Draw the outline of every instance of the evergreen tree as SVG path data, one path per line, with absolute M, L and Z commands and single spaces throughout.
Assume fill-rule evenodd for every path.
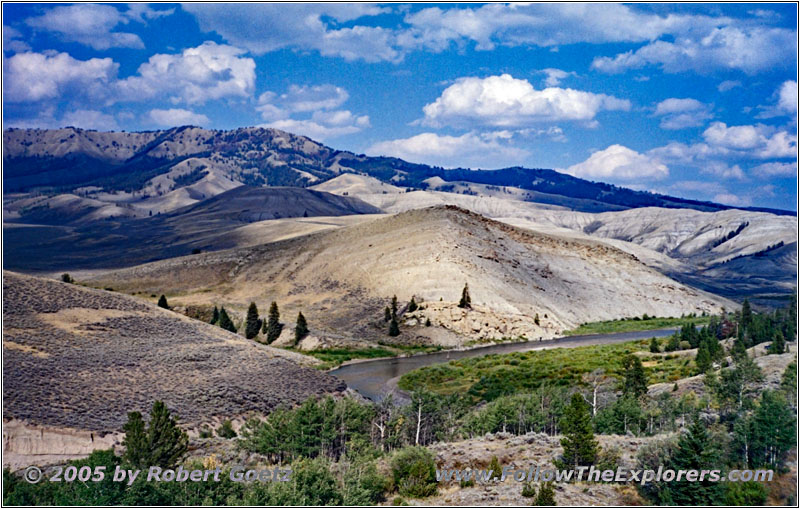
M 417 310 L 418 306 L 413 296 L 412 297 L 407 308 L 408 312 L 413 312 Z
M 220 310 L 219 315 L 218 325 L 222 328 L 231 332 L 236 333 L 237 329 L 223 306 Z
M 647 378 L 641 360 L 636 355 L 629 355 L 623 360 L 624 375 L 622 391 L 624 396 L 630 394 L 639 399 L 647 393 Z
M 296 323 L 295 332 L 295 344 L 299 343 L 303 338 L 307 336 L 309 332 L 306 320 L 302 312 L 299 312 Z
M 491 470 L 490 476 L 495 479 L 500 479 L 502 472 L 502 468 L 496 455 L 493 455 L 490 461 L 489 465 L 488 470 Z
M 170 309 L 166 297 L 162 294 L 159 299 L 157 305 L 162 308 L 166 309 Z
M 795 361 L 789 364 L 783 373 L 780 386 L 781 390 L 785 393 L 789 402 L 793 403 L 796 401 L 797 393 L 797 362 Z
M 697 353 L 695 359 L 695 363 L 698 369 L 699 373 L 705 373 L 711 368 L 712 364 L 711 357 L 705 342 L 700 344 L 698 348 Z
M 471 309 L 471 298 L 469 292 L 468 285 L 466 282 L 462 291 L 462 295 L 458 305 L 458 307 L 467 309 Z
M 580 466 L 589 466 L 595 463 L 598 452 L 598 444 L 594 437 L 591 416 L 588 404 L 580 394 L 576 393 L 571 396 L 569 405 L 565 408 L 561 422 L 561 426 L 564 436 L 561 440 L 561 444 L 564 450 L 560 463 L 565 468 L 576 468 Z
M 392 318 L 396 318 L 398 309 L 398 303 L 396 295 L 395 294 L 392 298 L 391 305 L 391 316 Z
M 283 326 L 280 322 L 280 315 L 277 303 L 273 301 L 270 306 L 267 323 L 264 324 L 267 343 L 270 344 L 277 340 L 282 332 Z
M 61 275 L 61 278 L 62 282 L 69 283 L 74 283 L 74 281 L 72 277 L 67 273 L 65 273 Z
M 539 313 L 536 313 L 534 319 L 534 321 L 535 325 L 539 326 L 540 324 L 540 318 L 538 314 Z
M 740 327 L 744 330 L 742 331 L 748 332 L 753 320 L 753 316 L 751 306 L 748 299 L 745 298 L 742 305 L 741 316 L 741 320 Z
M 720 382 L 715 388 L 716 395 L 720 402 L 722 407 L 731 410 L 741 410 L 749 400 L 749 395 L 755 387 L 755 384 L 763 380 L 763 374 L 761 370 L 754 360 L 746 355 L 737 359 L 734 369 L 729 369 L 721 370 L 720 377 Z
M 660 348 L 659 343 L 656 337 L 652 337 L 650 343 L 649 348 L 651 353 L 660 353 Z
M 758 408 L 752 416 L 753 427 L 752 432 L 753 439 L 752 453 L 750 457 L 752 467 L 767 466 L 773 468 L 781 468 L 784 464 L 789 450 L 796 445 L 796 417 L 783 396 L 774 391 L 767 390 L 761 395 Z
M 123 458 L 132 465 L 141 468 L 147 468 L 151 466 L 158 466 L 164 468 L 171 468 L 178 464 L 188 450 L 188 436 L 177 426 L 177 418 L 173 418 L 164 403 L 157 400 L 153 405 L 150 415 L 150 420 L 146 428 L 139 412 L 129 412 L 129 420 L 123 428 L 126 434 L 123 443 L 126 449 Z
M 680 338 L 678 334 L 672 334 L 668 340 L 664 350 L 666 352 L 671 352 L 676 351 L 680 349 Z
M 746 346 L 743 337 L 736 336 L 738 337 L 735 339 L 731 350 L 731 354 L 734 360 L 734 361 L 738 362 L 742 358 L 747 356 Z
M 699 470 L 711 468 L 712 465 L 718 465 L 721 460 L 719 452 L 713 443 L 706 429 L 706 424 L 696 417 L 689 427 L 688 432 L 681 436 L 676 449 L 670 462 L 670 468 L 688 470 L 694 469 Z M 671 497 L 674 504 L 679 506 L 720 505 L 724 499 L 724 484 L 717 482 L 713 482 L 706 478 L 702 481 L 692 482 L 684 480 L 672 482 L 670 486 Z
M 767 349 L 767 354 L 781 354 L 785 352 L 786 348 L 784 339 L 783 335 L 780 330 L 775 330 L 773 334 L 772 342 Z
M 392 318 L 392 314 L 390 308 L 387 306 L 386 306 L 384 311 L 384 320 L 385 322 L 389 322 Z
M 556 506 L 555 496 L 555 492 L 552 486 L 552 482 L 545 482 L 540 484 L 540 488 L 538 493 L 534 499 L 532 505 L 535 506 Z
M 215 305 L 212 313 L 212 317 L 210 321 L 210 324 L 215 325 L 219 321 L 220 313 L 219 315 L 219 310 Z
M 388 334 L 393 337 L 398 336 L 400 333 L 398 323 L 395 317 L 392 317 L 389 327 Z
M 251 301 L 246 315 L 245 326 L 245 337 L 248 339 L 254 339 L 258 334 L 262 325 L 262 321 L 259 317 L 258 309 L 255 303 Z

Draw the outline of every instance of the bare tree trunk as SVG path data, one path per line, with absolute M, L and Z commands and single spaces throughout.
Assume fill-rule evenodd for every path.
M 420 403 L 418 407 L 418 421 L 416 430 L 416 434 L 415 445 L 419 445 L 419 441 L 421 426 L 421 410 L 422 404 Z

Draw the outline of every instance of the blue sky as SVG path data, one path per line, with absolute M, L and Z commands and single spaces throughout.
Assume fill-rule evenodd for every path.
M 797 8 L 795 4 L 375 4 L 7 4 L 3 5 L 4 127 L 55 127 L 68 125 L 105 130 L 146 130 L 186 124 L 222 129 L 256 125 L 270 126 L 309 136 L 336 148 L 450 167 L 495 168 L 515 165 L 557 169 L 580 177 L 680 196 L 740 205 L 775 207 L 796 210 L 797 140 Z

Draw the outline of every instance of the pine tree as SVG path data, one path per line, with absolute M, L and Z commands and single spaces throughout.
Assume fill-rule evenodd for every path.
M 215 306 L 212 313 L 212 317 L 210 321 L 210 324 L 215 325 L 219 320 L 220 315 L 219 312 L 218 308 Z
M 471 298 L 469 292 L 468 285 L 466 282 L 462 291 L 462 295 L 458 307 L 467 309 L 471 309 Z
M 391 314 L 392 318 L 396 318 L 398 309 L 398 303 L 396 295 L 395 294 L 392 298 L 391 305 Z
M 74 283 L 74 281 L 72 277 L 67 273 L 63 273 L 61 277 L 62 282 L 69 283 Z
M 490 474 L 492 478 L 500 478 L 502 474 L 502 468 L 496 455 L 492 455 L 488 469 L 492 471 Z
M 282 332 L 283 326 L 280 322 L 280 315 L 277 303 L 273 301 L 270 306 L 268 320 L 265 326 L 265 331 L 267 343 L 270 344 L 277 340 Z
M 647 393 L 647 378 L 641 360 L 636 355 L 629 355 L 623 360 L 624 375 L 622 391 L 624 395 L 630 394 L 639 399 Z
M 653 337 L 650 342 L 649 348 L 651 353 L 660 353 L 660 346 L 658 341 L 657 338 Z
M 430 318 L 426 318 L 425 325 L 426 327 L 430 327 L 432 324 Z
M 401 333 L 400 332 L 397 320 L 393 317 L 390 322 L 388 333 L 388 335 L 393 337 L 397 336 Z
M 162 308 L 166 309 L 170 309 L 166 297 L 162 294 L 159 299 L 157 305 Z
M 309 329 L 308 329 L 306 320 L 302 312 L 299 312 L 296 323 L 295 332 L 295 345 L 301 341 L 305 337 L 309 334 Z
M 751 466 L 755 467 L 766 466 L 777 468 L 782 467 L 791 448 L 796 445 L 796 419 L 791 408 L 784 397 L 776 392 L 768 390 L 761 395 L 758 408 L 752 416 L 753 428 L 753 444 L 751 458 Z
M 747 352 L 745 343 L 743 337 L 738 336 L 735 340 L 731 349 L 731 354 L 735 362 L 737 362 L 742 358 L 747 356 Z
M 219 315 L 218 325 L 222 328 L 231 332 L 236 333 L 237 329 L 223 306 L 220 310 Z
M 598 444 L 594 437 L 591 416 L 588 404 L 580 394 L 574 393 L 571 398 L 569 405 L 565 408 L 561 424 L 564 436 L 561 441 L 564 452 L 560 462 L 564 468 L 576 468 L 580 466 L 589 466 L 595 463 L 598 452 Z
M 552 482 L 545 482 L 540 484 L 540 488 L 538 493 L 534 499 L 532 505 L 535 506 L 556 506 L 555 496 L 555 492 L 552 485 Z
M 248 339 L 252 339 L 257 336 L 261 328 L 262 322 L 259 318 L 259 315 L 257 307 L 255 303 L 251 301 L 246 315 L 245 326 L 245 337 Z
M 699 373 L 705 373 L 711 368 L 712 364 L 711 356 L 708 350 L 707 344 L 703 341 L 698 348 L 697 353 L 695 359 L 695 363 L 698 369 Z
M 389 322 L 392 318 L 392 314 L 390 309 L 387 305 L 385 308 L 384 319 L 385 322 Z
M 534 318 L 534 322 L 538 327 L 540 324 L 540 318 L 538 314 L 539 313 L 536 313 Z
M 786 348 L 784 339 L 783 335 L 780 330 L 775 330 L 773 334 L 772 341 L 770 345 L 767 349 L 768 354 L 780 354 L 784 353 Z
M 719 452 L 710 437 L 706 429 L 706 424 L 697 417 L 689 426 L 688 432 L 681 436 L 671 461 L 670 468 L 677 470 L 695 470 L 707 469 L 711 465 L 717 465 L 721 460 Z M 702 481 L 692 482 L 684 480 L 672 482 L 670 486 L 673 503 L 678 506 L 719 505 L 724 497 L 724 484 L 717 482 L 712 482 L 707 478 Z
M 418 308 L 418 306 L 413 296 L 412 297 L 407 307 L 408 312 L 413 312 L 417 310 Z
M 139 412 L 130 412 L 128 421 L 123 428 L 126 434 L 122 442 L 126 449 L 123 458 L 130 464 L 139 468 L 146 468 L 152 466 L 158 466 L 164 468 L 172 468 L 181 460 L 188 450 L 188 436 L 177 426 L 177 418 L 173 418 L 164 403 L 157 400 L 153 405 L 150 415 L 150 420 L 146 428 Z

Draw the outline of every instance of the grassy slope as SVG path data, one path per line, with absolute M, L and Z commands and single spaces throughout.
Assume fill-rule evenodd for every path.
M 505 354 L 494 354 L 483 357 L 455 360 L 448 363 L 424 367 L 406 374 L 399 380 L 399 387 L 405 390 L 425 389 L 441 394 L 451 394 L 468 392 L 477 398 L 490 400 L 501 394 L 510 394 L 525 391 L 543 384 L 570 386 L 580 382 L 581 375 L 596 369 L 604 369 L 609 375 L 620 378 L 623 358 L 630 353 L 643 352 L 640 356 L 650 383 L 667 382 L 694 375 L 695 367 L 691 357 L 676 354 L 664 355 L 649 353 L 649 339 L 623 343 L 572 348 L 561 348 Z M 666 340 L 661 339 L 662 348 Z
M 646 320 L 638 319 L 628 319 L 586 323 L 575 329 L 563 332 L 565 336 L 596 334 L 601 334 L 650 330 L 654 330 L 674 327 L 678 328 L 687 323 L 693 323 L 696 325 L 706 325 L 711 317 L 673 318 L 658 318 L 654 317 Z

